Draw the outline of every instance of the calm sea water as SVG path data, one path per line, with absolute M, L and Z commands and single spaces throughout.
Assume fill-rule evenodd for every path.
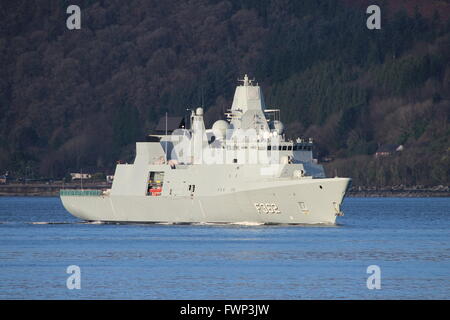
M 118 225 L 82 223 L 64 210 L 58 198 L 0 197 L 0 299 L 280 299 L 450 299 L 450 198 L 347 198 L 343 207 L 346 215 L 338 220 L 340 225 L 334 227 L 278 226 L 150 225 Z M 66 286 L 67 275 L 66 270 L 69 265 L 78 265 L 81 270 L 81 290 L 69 290 Z M 381 270 L 381 290 L 369 290 L 366 285 L 368 265 L 378 265 Z

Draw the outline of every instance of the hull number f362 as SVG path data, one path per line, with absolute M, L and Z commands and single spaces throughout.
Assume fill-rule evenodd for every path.
M 254 205 L 258 213 L 267 214 L 281 214 L 281 212 L 278 207 L 275 203 L 254 203 Z

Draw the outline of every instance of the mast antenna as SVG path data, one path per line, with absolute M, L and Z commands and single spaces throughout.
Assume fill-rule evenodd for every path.
M 203 109 L 204 107 L 204 92 L 203 87 L 202 85 L 201 92 L 201 105 Z
M 165 137 L 166 135 L 165 140 L 165 162 L 167 165 L 167 125 L 168 127 L 167 120 L 167 111 L 165 114 Z

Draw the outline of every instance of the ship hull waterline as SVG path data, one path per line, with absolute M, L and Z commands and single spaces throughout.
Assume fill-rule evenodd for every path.
M 182 197 L 160 196 L 139 196 L 103 195 L 97 196 L 61 195 L 61 199 L 65 209 L 77 218 L 87 221 L 92 221 L 124 223 L 172 223 L 176 224 L 193 223 L 245 223 L 268 224 L 316 224 L 335 225 L 337 216 L 341 215 L 340 207 L 351 179 L 347 178 L 326 178 L 322 179 L 313 179 L 307 182 L 302 181 L 272 188 L 258 188 L 233 192 L 212 196 L 203 196 L 199 195 Z

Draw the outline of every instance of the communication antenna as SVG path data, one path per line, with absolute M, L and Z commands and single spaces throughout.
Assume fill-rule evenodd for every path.
M 190 111 L 191 115 L 190 113 L 189 120 L 190 118 L 189 123 L 189 129 L 193 130 L 192 129 L 192 121 L 193 123 L 192 113 L 194 109 L 190 108 L 186 108 L 186 111 Z
M 167 165 L 167 111 L 165 114 L 165 137 L 166 135 L 165 140 L 165 162 Z
M 202 86 L 201 91 L 201 105 L 204 110 L 204 91 Z

